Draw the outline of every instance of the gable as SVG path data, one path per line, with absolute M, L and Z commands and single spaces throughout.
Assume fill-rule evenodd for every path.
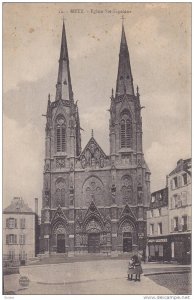
M 82 168 L 84 168 L 96 165 L 101 168 L 103 168 L 105 163 L 105 161 L 107 158 L 106 154 L 104 152 L 96 141 L 93 137 L 91 137 L 88 143 L 85 147 L 83 151 L 81 153 L 79 158 L 81 163 Z
M 60 218 L 64 219 L 65 222 L 67 222 L 66 216 L 64 214 L 60 206 L 59 206 L 56 211 L 52 219 L 52 223 L 56 220 Z
M 126 217 L 129 217 L 132 218 L 135 222 L 136 218 L 131 209 L 128 205 L 126 205 L 123 210 L 121 214 L 120 219 L 122 218 L 122 219 Z
M 104 221 L 102 216 L 98 210 L 94 202 L 92 201 L 90 204 L 90 205 L 84 217 L 84 223 L 89 217 L 90 219 L 90 217 L 95 215 L 100 220 L 103 222 Z

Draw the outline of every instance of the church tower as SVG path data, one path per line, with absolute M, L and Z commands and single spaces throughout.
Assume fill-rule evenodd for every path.
M 117 203 L 122 204 L 126 203 L 131 209 L 135 209 L 136 213 L 136 226 L 138 233 L 137 239 L 138 249 L 145 249 L 146 235 L 146 209 L 150 200 L 150 171 L 145 161 L 142 146 L 142 123 L 140 99 L 138 86 L 135 94 L 128 47 L 125 32 L 124 25 L 122 24 L 118 69 L 116 84 L 116 92 L 112 91 L 110 110 L 109 132 L 110 144 L 110 155 L 111 165 L 114 167 L 111 171 L 113 178 L 117 177 L 117 183 L 115 188 L 117 192 L 118 198 Z M 128 184 L 123 183 L 125 176 L 128 176 Z M 118 183 L 121 177 L 121 184 Z
M 112 89 L 110 113 L 110 122 L 109 126 L 110 130 L 110 154 L 114 162 L 117 157 L 126 158 L 126 157 L 132 162 L 135 154 L 136 158 L 138 152 L 138 159 L 142 158 L 142 124 L 140 100 L 138 86 L 136 94 L 135 94 L 134 90 L 132 73 L 128 48 L 125 34 L 124 25 L 122 25 L 122 30 L 120 46 L 119 61 L 115 96 Z
M 43 177 L 43 188 L 42 219 L 42 225 L 41 229 L 42 233 L 42 247 L 45 251 L 49 251 L 49 242 L 51 235 L 51 218 L 57 208 L 69 208 L 73 207 L 74 173 L 75 160 L 79 155 L 81 151 L 81 140 L 79 114 L 77 103 L 74 103 L 74 99 L 71 80 L 69 61 L 65 25 L 63 21 L 60 55 L 59 60 L 58 75 L 56 87 L 56 93 L 55 100 L 52 102 L 49 94 L 46 117 L 45 140 L 45 161 Z

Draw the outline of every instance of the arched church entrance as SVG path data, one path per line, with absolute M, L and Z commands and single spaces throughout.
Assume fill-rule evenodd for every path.
M 65 253 L 65 235 L 63 234 L 57 234 L 57 253 Z
M 134 238 L 135 229 L 133 225 L 129 220 L 125 220 L 120 226 L 119 230 L 119 234 L 122 238 L 122 248 L 123 252 L 130 252 L 133 250 L 133 246 L 132 248 L 134 242 L 133 238 Z
M 131 232 L 123 232 L 123 252 L 131 252 L 132 250 L 132 236 Z
M 98 253 L 100 252 L 100 248 L 102 232 L 102 227 L 99 221 L 95 219 L 91 219 L 86 225 L 86 232 L 88 236 L 88 253 Z
M 65 253 L 66 251 L 66 231 L 64 227 L 64 225 L 59 223 L 59 224 L 56 225 L 53 231 L 53 238 L 56 242 L 55 241 L 56 248 L 56 252 L 59 253 Z

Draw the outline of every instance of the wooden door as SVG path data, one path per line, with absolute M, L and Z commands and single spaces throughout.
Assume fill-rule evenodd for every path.
M 91 253 L 99 253 L 100 251 L 100 234 L 98 233 L 90 233 L 88 236 L 88 252 Z

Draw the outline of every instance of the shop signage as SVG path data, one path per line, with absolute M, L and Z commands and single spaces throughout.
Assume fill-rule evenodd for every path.
M 149 244 L 151 242 L 159 243 L 163 242 L 167 242 L 167 238 L 162 238 L 160 239 L 150 239 L 148 240 Z

